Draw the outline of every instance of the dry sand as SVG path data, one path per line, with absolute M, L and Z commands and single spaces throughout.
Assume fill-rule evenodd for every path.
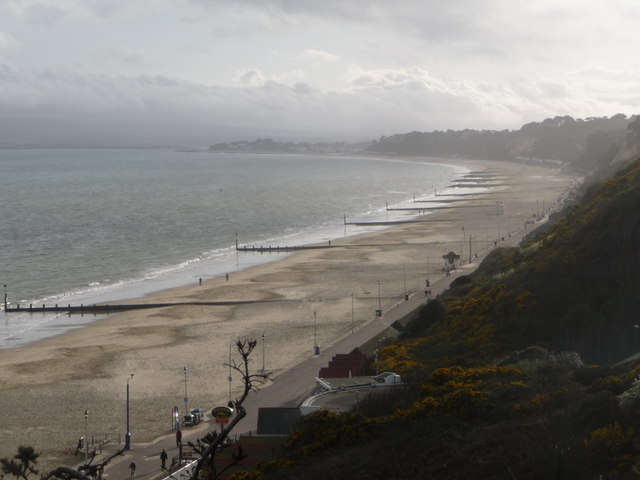
M 134 303 L 230 300 L 255 300 L 259 302 L 235 306 L 180 306 L 124 312 L 63 335 L 20 348 L 0 351 L 0 456 L 13 456 L 18 445 L 32 445 L 42 453 L 41 463 L 64 461 L 64 451 L 73 450 L 85 430 L 85 409 L 90 410 L 87 425 L 90 436 L 122 439 L 125 432 L 125 389 L 130 372 L 136 374 L 130 381 L 131 428 L 134 442 L 146 442 L 171 431 L 171 410 L 174 404 L 183 408 L 185 381 L 183 368 L 187 366 L 187 385 L 190 408 L 209 408 L 227 401 L 229 395 L 228 368 L 223 365 L 229 360 L 230 346 L 237 338 L 255 338 L 261 342 L 253 357 L 253 368 L 260 369 L 263 365 L 276 375 L 313 354 L 314 331 L 319 345 L 326 346 L 351 331 L 352 311 L 356 326 L 373 319 L 380 300 L 383 309 L 397 301 L 407 290 L 423 290 L 427 276 L 434 280 L 441 275 L 442 256 L 450 251 L 462 252 L 465 259 L 494 246 L 501 238 L 522 229 L 525 222 L 557 200 L 575 180 L 550 169 L 497 162 L 455 162 L 476 171 L 491 171 L 497 179 L 490 195 L 467 197 L 468 201 L 449 204 L 458 207 L 433 213 L 424 222 L 397 225 L 378 232 L 335 240 L 331 248 L 296 252 L 271 263 L 232 273 L 228 281 L 222 278 L 195 285 L 158 292 Z M 504 202 L 505 215 L 496 215 L 495 202 Z M 240 383 L 230 383 L 234 393 Z

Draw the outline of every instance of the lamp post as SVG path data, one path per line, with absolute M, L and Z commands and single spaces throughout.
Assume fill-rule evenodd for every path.
M 403 265 L 403 269 L 404 287 L 404 291 L 405 295 L 407 291 L 407 286 L 406 271 L 406 267 L 407 266 Z
M 319 350 L 317 342 L 317 316 L 316 311 L 313 312 L 314 318 L 314 354 L 317 355 L 319 354 Z
M 187 391 L 187 370 L 186 365 L 183 369 L 184 373 L 184 395 L 185 411 L 184 415 L 188 415 L 189 413 L 189 407 L 188 409 L 189 401 Z
M 381 311 L 381 285 L 380 280 L 377 281 L 378 287 L 378 292 L 379 308 L 380 313 Z
M 354 295 L 355 294 L 351 293 L 351 328 L 352 334 L 354 331 Z
M 6 312 L 8 304 L 7 295 L 7 286 L 8 285 L 4 284 L 4 304 L 5 312 Z
M 229 369 L 228 377 L 229 387 L 229 402 L 231 402 L 232 398 L 232 362 L 231 364 L 232 356 L 232 348 L 233 342 L 230 342 L 229 347 L 229 359 L 228 363 Z
M 129 384 L 130 380 L 135 376 L 132 372 L 127 379 L 126 388 L 126 426 L 125 443 L 124 450 L 131 450 L 131 444 L 130 421 L 130 388 Z
M 89 464 L 88 463 L 88 409 L 86 409 L 84 413 L 85 421 L 85 439 L 84 443 L 85 455 L 84 461 L 85 459 L 85 465 Z
M 429 277 L 430 263 L 428 255 L 427 258 L 427 264 L 426 281 L 426 286 L 428 287 L 430 286 Z
M 262 334 L 262 374 L 264 374 L 265 368 L 265 336 L 266 335 Z

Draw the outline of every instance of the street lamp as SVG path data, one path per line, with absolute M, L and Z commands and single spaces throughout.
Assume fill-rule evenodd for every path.
M 127 379 L 126 388 L 126 426 L 125 443 L 124 450 L 131 450 L 131 444 L 130 421 L 130 390 L 129 381 L 135 376 L 132 372 Z
M 85 455 L 85 465 L 89 464 L 88 463 L 88 409 L 86 409 L 84 413 L 85 419 L 85 439 L 84 443 Z
M 184 373 L 184 395 L 185 411 L 184 415 L 188 415 L 189 414 L 189 410 L 188 406 L 189 402 L 187 391 L 187 370 L 186 365 L 183 369 Z
M 317 316 L 316 311 L 313 312 L 314 318 L 314 354 L 317 355 L 319 354 L 319 350 L 317 342 Z
M 228 377 L 229 387 L 229 402 L 231 402 L 232 398 L 232 362 L 231 364 L 232 356 L 232 348 L 233 342 L 230 342 L 229 347 L 229 359 L 228 363 L 229 369 Z
M 406 267 L 407 266 L 403 265 L 403 269 L 404 285 L 404 291 L 405 295 L 407 291 L 407 286 L 406 271 Z
M 378 316 L 381 316 L 382 312 L 381 303 L 381 285 L 380 280 L 377 281 L 378 287 L 378 302 L 379 300 Z
M 265 336 L 266 335 L 262 334 L 262 374 L 264 374 L 265 370 Z
M 351 293 L 351 328 L 352 334 L 354 331 L 354 293 Z
M 7 286 L 8 285 L 4 284 L 4 304 L 5 312 L 6 312 L 8 304 L 7 295 Z

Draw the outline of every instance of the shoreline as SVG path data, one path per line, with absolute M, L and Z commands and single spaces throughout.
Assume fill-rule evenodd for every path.
M 57 325 L 72 323 L 44 313 L 41 305 L 88 305 L 130 301 L 172 288 L 193 285 L 200 277 L 205 281 L 262 264 L 280 260 L 286 252 L 256 252 L 252 255 L 237 255 L 233 245 L 233 231 L 231 231 L 228 244 L 211 246 L 211 250 L 186 252 L 177 263 L 160 263 L 130 276 L 111 275 L 103 279 L 104 275 L 97 274 L 76 286 L 70 286 L 67 291 L 55 288 L 56 284 L 50 283 L 53 288 L 39 296 L 30 297 L 19 290 L 19 285 L 8 285 L 4 292 L 8 294 L 10 311 L 5 312 L 5 323 L 0 328 L 0 349 L 19 347 L 55 335 L 65 333 Z M 365 220 L 357 225 L 346 225 L 342 223 L 342 212 L 328 223 L 324 220 L 313 227 L 309 226 L 297 230 L 281 232 L 281 236 L 269 236 L 258 240 L 250 234 L 244 235 L 243 230 L 237 230 L 236 239 L 244 246 L 279 244 L 311 245 L 317 242 L 341 239 L 349 236 L 381 230 L 386 222 L 375 224 L 366 220 L 375 218 L 411 218 L 410 212 L 395 212 L 385 211 L 384 204 L 371 203 L 376 207 L 369 211 L 358 209 L 353 211 L 347 206 L 345 210 L 350 220 Z M 447 180 L 458 178 L 469 170 L 459 166 L 459 162 L 448 162 L 442 159 L 429 159 L 401 158 L 358 155 L 348 158 L 379 160 L 396 163 L 426 164 L 447 167 L 448 174 L 440 176 L 440 188 Z M 83 320 L 73 322 L 73 329 L 92 322 L 92 318 L 86 316 Z M 404 200 L 394 199 L 394 207 L 410 201 L 410 195 L 404 192 Z M 414 183 L 409 191 L 422 191 Z M 21 307 L 20 311 L 14 310 L 17 305 Z M 39 315 L 29 315 L 37 311 Z
M 134 442 L 145 442 L 170 432 L 170 415 L 173 405 L 183 407 L 184 388 L 189 388 L 190 408 L 210 408 L 234 394 L 237 385 L 228 381 L 227 361 L 235 338 L 264 339 L 262 358 L 254 354 L 254 368 L 260 368 L 264 357 L 266 369 L 277 375 L 313 354 L 314 334 L 323 349 L 374 318 L 375 309 L 393 304 L 408 291 L 420 291 L 428 278 L 438 278 L 442 255 L 452 250 L 473 257 L 473 253 L 495 247 L 502 237 L 522 227 L 535 211 L 540 199 L 565 192 L 575 179 L 542 167 L 486 161 L 455 161 L 450 163 L 474 170 L 489 169 L 508 179 L 509 186 L 492 187 L 489 195 L 457 203 L 467 205 L 502 201 L 508 210 L 504 216 L 494 215 L 479 207 L 431 212 L 428 222 L 406 223 L 333 241 L 342 248 L 301 250 L 273 261 L 233 273 L 230 279 L 215 278 L 196 285 L 178 287 L 147 295 L 135 303 L 177 303 L 220 300 L 253 302 L 223 306 L 187 305 L 118 313 L 79 329 L 26 346 L 0 350 L 0 408 L 4 409 L 6 420 L 1 427 L 0 456 L 12 456 L 17 445 L 32 445 L 43 454 L 43 463 L 48 456 L 59 460 L 64 448 L 73 448 L 85 429 L 84 409 L 89 409 L 89 435 L 124 435 L 125 389 L 130 372 L 136 375 L 131 381 L 131 417 Z

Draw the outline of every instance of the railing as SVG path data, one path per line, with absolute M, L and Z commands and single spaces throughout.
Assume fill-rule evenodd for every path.
M 193 469 L 196 467 L 197 459 L 188 463 L 184 466 L 174 472 L 171 473 L 167 476 L 161 480 L 167 480 L 186 479 L 191 477 Z

